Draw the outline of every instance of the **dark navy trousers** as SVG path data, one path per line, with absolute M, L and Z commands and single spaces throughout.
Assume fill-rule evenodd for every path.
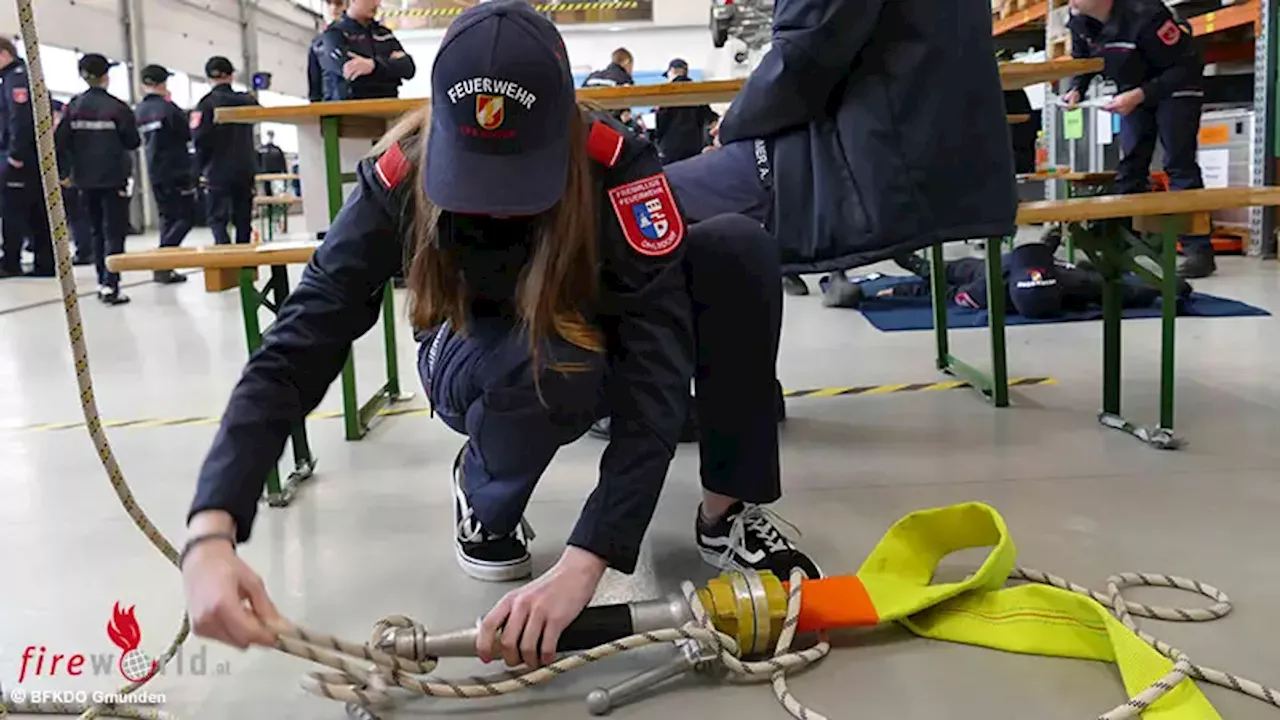
M 540 350 L 540 402 L 526 336 L 507 319 L 474 320 L 464 337 L 446 325 L 423 337 L 419 350 L 419 371 L 435 413 L 450 427 L 469 438 L 463 458 L 464 490 L 479 520 L 490 533 L 505 534 L 516 529 L 536 484 L 558 449 L 582 436 L 594 420 L 608 414 L 604 390 L 609 371 L 605 357 L 555 338 Z M 770 503 L 780 498 L 776 370 L 782 304 L 779 262 L 775 243 L 757 222 L 739 215 L 724 215 L 690 226 L 685 241 L 685 265 L 696 333 L 695 401 L 701 428 L 701 482 L 707 490 L 754 503 Z
M 1157 139 L 1164 151 L 1164 166 L 1172 190 L 1198 189 L 1204 186 L 1197 157 L 1198 137 L 1200 127 L 1202 96 L 1175 96 L 1162 101 L 1155 107 L 1141 106 L 1120 120 L 1120 141 L 1122 156 L 1117 165 L 1116 192 L 1121 193 L 1148 192 L 1150 167 Z M 1211 237 L 1206 235 L 1183 236 L 1183 247 L 1212 251 Z
M 691 223 L 728 213 L 734 213 L 747 216 L 763 225 L 768 225 L 770 220 L 768 216 L 772 206 L 771 195 L 759 179 L 754 141 L 739 141 L 665 166 L 664 171 L 679 201 L 685 216 Z
M 151 185 L 160 220 L 160 247 L 179 247 L 193 226 L 195 210 L 195 188 L 176 183 L 162 183 Z

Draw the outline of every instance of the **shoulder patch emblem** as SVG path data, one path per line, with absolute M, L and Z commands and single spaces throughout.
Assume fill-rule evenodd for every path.
M 27 88 L 19 87 L 14 87 L 11 94 L 14 102 L 20 104 L 24 104 L 28 102 L 29 98 L 29 92 Z
M 189 121 L 189 129 L 194 130 L 200 126 L 202 119 L 202 111 L 198 110 L 194 110 L 190 112 Z
M 600 164 L 610 168 L 614 167 L 620 157 L 625 141 L 623 135 L 605 123 L 597 120 L 593 124 L 590 130 L 587 145 L 589 155 Z
M 411 164 L 404 154 L 400 145 L 397 141 L 375 162 L 375 171 L 381 183 L 388 189 L 395 188 L 407 175 Z
M 1157 31 L 1157 37 L 1167 46 L 1172 46 L 1176 44 L 1181 37 L 1181 30 L 1173 19 L 1167 19 L 1164 23 Z
M 685 233 L 684 221 L 680 214 L 665 174 L 659 173 L 608 190 L 609 198 L 628 244 L 639 254 L 652 257 L 668 255 L 679 246 Z

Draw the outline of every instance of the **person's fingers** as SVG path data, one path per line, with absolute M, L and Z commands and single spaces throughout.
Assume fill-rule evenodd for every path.
M 208 611 L 202 611 L 194 614 L 190 617 L 193 632 L 199 637 L 234 645 L 231 635 L 227 632 L 220 616 L 215 608 Z
M 528 667 L 535 668 L 540 666 L 539 641 L 546 624 L 546 615 L 540 606 L 535 605 L 532 609 L 521 634 L 519 647 L 521 659 Z
M 503 628 L 501 640 L 501 654 L 506 664 L 511 668 L 520 665 L 520 654 L 519 645 L 522 633 L 530 611 L 530 600 L 525 596 L 521 595 L 513 600 L 511 612 Z
M 513 596 L 509 594 L 501 599 L 486 615 L 482 620 L 480 624 L 476 642 L 477 654 L 482 661 L 487 663 L 493 660 L 498 651 L 496 645 L 497 633 L 509 616 Z
M 267 595 L 264 583 L 258 576 L 254 575 L 241 581 L 242 592 L 248 601 L 253 622 L 246 625 L 251 632 L 251 641 L 259 645 L 270 646 L 275 645 L 276 635 L 268 626 L 266 620 L 279 620 L 279 614 L 274 605 Z
M 216 611 L 217 615 L 217 623 L 221 630 L 222 640 L 228 644 L 240 649 L 245 649 L 252 643 L 250 631 L 246 630 L 248 611 L 242 607 L 237 607 L 238 603 L 229 602 L 225 604 L 220 603 Z
M 566 624 L 554 619 L 550 619 L 545 625 L 542 631 L 541 638 L 541 660 L 542 664 L 549 664 L 554 661 L 559 639 Z

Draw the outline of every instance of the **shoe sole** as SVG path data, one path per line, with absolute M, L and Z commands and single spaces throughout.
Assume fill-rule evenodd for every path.
M 527 554 L 519 560 L 506 562 L 488 562 L 475 559 L 465 554 L 460 546 L 455 542 L 455 554 L 460 567 L 466 575 L 474 579 L 486 582 L 510 582 L 526 579 L 532 577 L 532 568 L 531 557 Z
M 725 561 L 722 551 L 708 549 L 699 545 L 699 553 L 705 563 L 715 569 L 723 572 L 734 571 L 746 572 L 751 571 L 758 571 L 754 568 L 743 565 L 732 559 Z M 809 578 L 812 579 L 820 579 L 828 576 L 815 561 L 814 566 L 818 570 L 819 578 Z M 790 578 L 779 578 L 781 580 L 786 581 Z

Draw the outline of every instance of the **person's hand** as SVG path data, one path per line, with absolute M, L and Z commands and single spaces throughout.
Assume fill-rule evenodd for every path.
M 24 165 L 24 163 L 10 156 L 7 158 L 9 165 L 15 168 L 22 168 Z
M 522 662 L 530 668 L 553 662 L 559 637 L 568 624 L 577 617 L 594 595 L 596 587 L 606 568 L 606 562 L 594 554 L 576 547 L 568 546 L 554 567 L 528 585 L 508 593 L 482 620 L 476 646 L 478 655 L 486 664 L 500 655 L 508 666 L 517 666 Z
M 350 81 L 373 72 L 375 65 L 374 61 L 370 58 L 348 53 L 350 59 L 343 65 L 343 74 L 346 79 Z
M 1142 88 L 1136 88 L 1114 97 L 1104 108 L 1108 112 L 1118 113 L 1123 116 L 1129 114 L 1139 107 L 1145 100 L 1145 94 Z
M 1079 91 L 1074 88 L 1067 93 L 1061 96 L 1062 103 L 1069 109 L 1074 109 L 1079 103 L 1081 99 L 1081 95 Z
M 401 50 L 397 50 L 390 53 L 389 58 L 393 60 L 399 59 L 407 56 L 406 52 Z
M 185 598 L 193 630 L 197 636 L 219 641 L 243 649 L 251 645 L 273 646 L 277 635 L 271 628 L 284 623 L 267 594 L 263 581 L 236 555 L 232 543 L 221 540 L 208 540 L 198 545 L 186 556 L 182 570 Z M 229 514 L 222 511 L 204 511 L 193 517 L 189 528 L 190 536 L 212 532 L 234 533 L 234 525 Z

